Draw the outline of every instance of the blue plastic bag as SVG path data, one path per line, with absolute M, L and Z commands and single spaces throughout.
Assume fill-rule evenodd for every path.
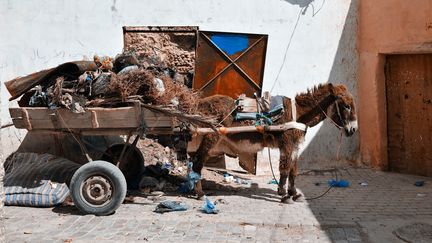
M 328 181 L 328 185 L 332 187 L 347 187 L 349 186 L 349 182 L 346 180 L 336 180 L 332 179 Z
M 276 179 L 272 179 L 272 180 L 267 183 L 269 184 L 278 184 L 277 180 Z
M 414 185 L 418 187 L 424 186 L 425 182 L 426 181 L 416 181 Z
M 218 208 L 217 210 L 214 204 L 206 197 L 205 196 L 205 201 L 203 206 L 202 211 L 206 213 L 207 214 L 215 214 L 219 213 L 219 212 Z
M 195 187 L 195 185 L 200 179 L 200 174 L 196 173 L 197 172 L 192 171 L 192 165 L 194 165 L 190 162 L 188 165 L 190 171 L 188 174 L 187 178 L 187 182 L 182 183 L 179 188 L 178 190 L 183 193 L 187 193 L 192 191 Z

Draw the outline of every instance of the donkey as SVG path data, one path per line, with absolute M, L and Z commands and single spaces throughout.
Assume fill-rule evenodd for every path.
M 295 178 L 297 174 L 298 150 L 304 139 L 307 130 L 291 129 L 284 132 L 241 133 L 228 135 L 212 134 L 206 135 L 196 151 L 192 156 L 193 162 L 193 171 L 200 174 L 204 164 L 209 157 L 218 156 L 225 154 L 232 157 L 238 157 L 241 165 L 243 161 L 252 159 L 255 153 L 266 147 L 279 148 L 280 152 L 280 162 L 279 166 L 280 178 L 277 193 L 282 196 L 282 203 L 291 198 L 295 201 L 302 195 L 296 191 Z M 338 128 L 344 131 L 346 136 L 351 136 L 358 130 L 356 111 L 353 96 L 344 85 L 334 85 L 330 83 L 326 83 L 314 87 L 306 92 L 298 94 L 294 100 L 283 96 L 284 111 L 281 117 L 275 121 L 274 125 L 281 124 L 295 120 L 306 125 L 306 127 L 313 127 L 327 118 Z M 217 116 L 223 126 L 227 127 L 245 125 L 245 122 L 235 121 L 232 112 L 235 108 L 235 100 L 230 97 L 221 95 L 216 95 L 199 100 L 199 111 L 205 115 Z M 200 199 L 204 194 L 200 180 L 195 185 L 195 191 Z M 289 181 L 287 190 L 287 179 Z

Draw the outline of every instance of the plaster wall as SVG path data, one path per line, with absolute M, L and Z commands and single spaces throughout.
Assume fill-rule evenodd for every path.
M 359 31 L 358 35 L 359 51 L 359 67 L 358 71 L 359 79 L 358 89 L 360 102 L 359 107 L 359 126 L 361 130 L 360 139 L 361 159 L 366 163 L 382 169 L 388 168 L 387 149 L 387 126 L 386 103 L 385 77 L 384 72 L 385 58 L 386 54 L 405 53 L 432 53 L 432 1 L 428 0 L 409 1 L 397 0 L 361 0 L 359 4 Z
M 317 84 L 329 81 L 336 83 L 345 83 L 356 96 L 356 74 L 357 56 L 356 52 L 357 8 L 357 0 L 270 0 L 266 1 L 252 0 L 215 0 L 209 1 L 193 0 L 123 1 L 119 0 L 109 1 L 86 1 L 82 0 L 70 1 L 52 1 L 42 0 L 12 1 L 0 0 L 0 78 L 2 82 L 68 61 L 92 58 L 94 54 L 114 56 L 122 51 L 123 41 L 122 26 L 145 25 L 187 25 L 198 26 L 204 30 L 269 34 L 264 80 L 264 90 L 271 90 L 274 95 L 279 94 L 291 96 Z M 339 135 L 338 130 L 325 122 L 309 130 L 302 155 L 305 161 L 327 161 L 336 159 L 335 152 Z M 17 148 L 26 132 L 11 128 L 1 130 L 2 141 L 6 155 Z M 358 134 L 343 141 L 341 158 L 354 160 L 358 159 Z M 7 101 L 9 94 L 2 88 L 1 95 L 2 102 L 1 109 L 2 124 L 7 124 L 10 120 L 7 107 L 14 104 Z M 312 141 L 313 147 L 308 146 Z

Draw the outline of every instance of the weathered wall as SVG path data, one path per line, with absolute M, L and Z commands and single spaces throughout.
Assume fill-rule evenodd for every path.
M 269 38 L 264 80 L 264 90 L 272 90 L 272 94 L 280 94 L 291 96 L 321 82 L 346 83 L 355 94 L 357 56 L 355 50 L 357 0 L 271 0 L 267 1 L 251 0 L 224 0 L 204 1 L 198 0 L 182 1 L 178 0 L 140 1 L 59 1 L 36 0 L 32 1 L 0 1 L 0 28 L 3 32 L 0 36 L 0 80 L 4 82 L 19 75 L 23 75 L 67 61 L 81 59 L 85 56 L 91 58 L 95 53 L 113 56 L 121 51 L 123 46 L 122 25 L 193 25 L 205 30 L 262 33 L 268 34 Z M 335 158 L 338 133 L 337 129 L 325 123 L 309 130 L 306 145 L 313 141 L 313 147 L 304 151 L 303 156 L 306 161 L 328 161 Z M 345 159 L 356 160 L 358 152 L 358 134 L 352 138 L 343 140 L 342 154 Z M 12 128 L 2 130 L 3 143 L 8 145 L 6 153 L 15 149 L 23 135 Z M 7 101 L 8 95 L 4 88 L 1 96 L 3 101 L 1 114 L 4 123 L 8 123 Z
M 4 193 L 3 180 L 4 174 L 3 159 L 4 161 L 3 154 L 3 150 L 1 145 L 0 147 L 0 243 L 5 242 L 5 236 L 4 219 L 3 200 L 5 196 L 4 197 Z M 2 141 L 1 136 L 0 137 L 0 146 Z M 0 108 L 1 106 L 2 101 L 0 98 Z M 2 118 L 1 116 L 0 119 L 0 123 L 1 125 Z M 3 89 L 0 85 L 0 93 L 2 89 Z
M 359 48 L 359 83 L 358 88 L 360 104 L 360 112 L 359 127 L 366 128 L 361 130 L 361 157 L 363 161 L 373 166 L 386 169 L 388 165 L 387 156 L 387 125 L 385 79 L 384 73 L 385 55 L 395 53 L 432 53 L 432 1 L 428 0 L 409 1 L 397 0 L 361 0 L 359 6 L 359 32 L 358 36 Z

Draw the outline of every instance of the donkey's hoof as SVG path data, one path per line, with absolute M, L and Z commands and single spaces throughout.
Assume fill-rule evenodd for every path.
M 205 196 L 204 198 L 205 194 L 203 193 L 201 194 L 197 194 L 196 197 L 197 200 L 204 200 Z
M 303 195 L 299 193 L 297 194 L 292 197 L 293 201 L 299 202 L 303 202 L 304 201 L 302 196 Z
M 294 189 L 288 189 L 288 195 L 293 196 L 297 195 L 297 191 Z
M 283 196 L 287 194 L 287 192 L 285 188 L 282 188 L 278 187 L 278 192 L 277 190 L 278 195 Z
M 292 196 L 287 195 L 283 197 L 282 196 L 281 202 L 285 204 L 294 204 L 294 202 L 291 197 Z

